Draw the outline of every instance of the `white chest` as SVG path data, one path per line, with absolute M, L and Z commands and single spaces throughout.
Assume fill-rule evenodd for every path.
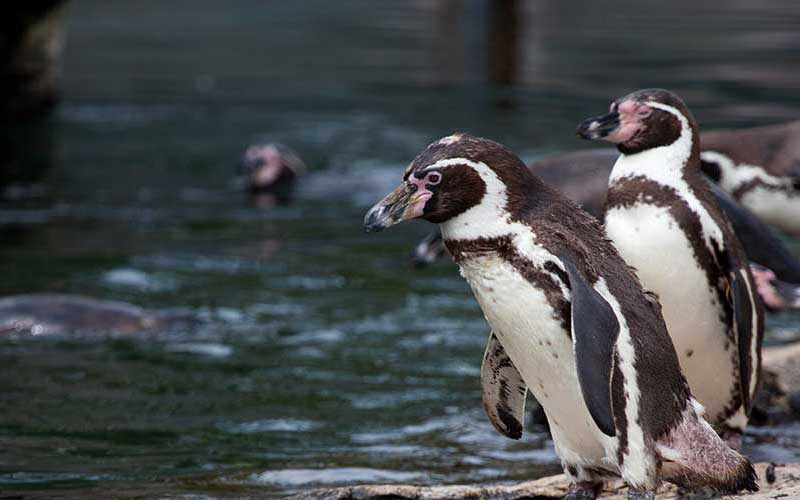
M 613 456 L 617 440 L 605 436 L 597 427 L 586 408 L 578 382 L 572 340 L 543 292 L 531 284 L 510 265 L 498 256 L 490 255 L 466 260 L 460 264 L 462 274 L 470 285 L 488 322 L 530 389 L 547 413 L 559 455 L 574 462 L 608 464 L 606 457 Z
M 733 348 L 727 341 L 727 328 L 720 318 L 721 309 L 716 293 L 696 259 L 689 240 L 666 208 L 641 203 L 628 207 L 611 209 L 606 215 L 606 232 L 626 261 L 635 268 L 644 287 L 658 294 L 667 326 L 693 394 L 706 408 L 708 416 L 712 419 L 726 407 L 734 383 Z

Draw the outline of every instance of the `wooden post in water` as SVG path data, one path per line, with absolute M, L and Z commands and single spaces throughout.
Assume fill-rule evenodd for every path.
M 488 72 L 490 82 L 503 85 L 515 83 L 518 77 L 519 61 L 520 4 L 519 0 L 490 0 L 488 43 Z

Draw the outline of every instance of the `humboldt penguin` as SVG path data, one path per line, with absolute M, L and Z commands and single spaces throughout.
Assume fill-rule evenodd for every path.
M 710 188 L 717 202 L 731 221 L 734 231 L 742 244 L 749 260 L 757 285 L 758 292 L 765 304 L 774 312 L 800 308 L 800 262 L 773 231 L 716 184 L 711 183 Z M 530 164 L 529 169 L 548 184 L 557 188 L 573 201 L 593 215 L 601 218 L 608 187 L 608 179 L 619 152 L 615 149 L 608 148 L 564 153 L 546 157 Z M 417 266 L 429 265 L 446 253 L 440 232 L 436 229 L 421 241 L 412 251 L 412 262 Z
M 297 153 L 285 145 L 274 143 L 265 143 L 248 146 L 239 162 L 239 172 L 256 205 L 266 208 L 275 204 L 286 204 L 290 201 L 297 179 L 305 173 L 306 169 L 305 165 Z
M 635 268 L 644 286 L 658 295 L 663 309 L 663 315 L 693 394 L 706 410 L 707 418 L 731 445 L 738 448 L 749 416 L 760 369 L 760 353 L 763 330 L 763 308 L 745 254 L 726 217 L 717 204 L 700 169 L 699 144 L 695 120 L 683 101 L 673 93 L 662 89 L 645 89 L 612 101 L 608 114 L 584 120 L 577 131 L 584 138 L 612 141 L 621 153 L 610 176 L 604 219 L 606 233 L 625 260 Z
M 721 440 L 702 416 L 702 407 L 693 399 L 663 321 L 656 297 L 644 291 L 636 276 L 605 237 L 598 221 L 532 174 L 515 155 L 499 143 L 458 133 L 431 144 L 406 168 L 401 185 L 367 212 L 364 223 L 365 231 L 379 231 L 404 220 L 420 218 L 439 224 L 447 247 L 470 286 L 492 330 L 482 364 L 482 394 L 487 413 L 498 432 L 517 439 L 523 432 L 523 409 L 526 391 L 530 390 L 545 410 L 556 450 L 571 484 L 566 499 L 593 499 L 604 477 L 621 476 L 629 486 L 629 499 L 652 499 L 661 479 L 690 487 L 707 486 L 726 492 L 757 488 L 751 463 Z
M 700 157 L 703 170 L 737 201 L 771 225 L 792 235 L 800 236 L 800 120 L 789 123 L 736 130 L 719 130 L 702 133 L 700 137 L 701 153 Z

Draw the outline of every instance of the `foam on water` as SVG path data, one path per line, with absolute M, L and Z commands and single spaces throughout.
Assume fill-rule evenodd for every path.
M 426 474 L 418 472 L 407 472 L 359 467 L 335 467 L 323 469 L 289 469 L 270 471 L 252 475 L 249 480 L 256 483 L 276 483 L 285 485 L 296 486 L 315 484 L 323 485 L 332 484 L 346 484 L 388 482 L 406 482 L 417 481 L 426 477 Z

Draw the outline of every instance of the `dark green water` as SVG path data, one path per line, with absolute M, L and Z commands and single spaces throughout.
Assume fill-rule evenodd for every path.
M 520 443 L 503 439 L 488 425 L 480 405 L 478 374 L 487 329 L 470 293 L 449 261 L 419 272 L 408 265 L 407 251 L 429 229 L 423 222 L 369 237 L 360 232 L 364 210 L 398 182 L 403 167 L 428 142 L 458 129 L 504 141 L 528 159 L 550 152 L 587 146 L 573 137 L 576 122 L 605 109 L 609 100 L 638 87 L 664 86 L 686 98 L 703 127 L 740 126 L 796 119 L 800 113 L 800 5 L 795 2 L 635 2 L 530 2 L 524 10 L 519 84 L 495 89 L 486 83 L 482 2 L 256 2 L 105 2 L 84 0 L 71 3 L 64 73 L 64 100 L 46 131 L 18 135 L 18 163 L 43 170 L 33 180 L 5 190 L 0 207 L 0 295 L 59 291 L 122 300 L 155 309 L 187 309 L 203 320 L 202 326 L 135 337 L 2 338 L 0 344 L 0 491 L 15 498 L 211 498 L 250 495 L 278 496 L 317 486 L 357 482 L 492 482 L 528 479 L 559 470 L 547 433 L 534 427 Z M 297 149 L 312 168 L 292 206 L 260 211 L 229 185 L 242 148 L 257 140 L 281 141 Z M 745 446 L 755 460 L 800 461 L 800 426 L 777 429 L 754 429 Z M 800 315 L 772 319 L 770 329 L 800 329 Z

